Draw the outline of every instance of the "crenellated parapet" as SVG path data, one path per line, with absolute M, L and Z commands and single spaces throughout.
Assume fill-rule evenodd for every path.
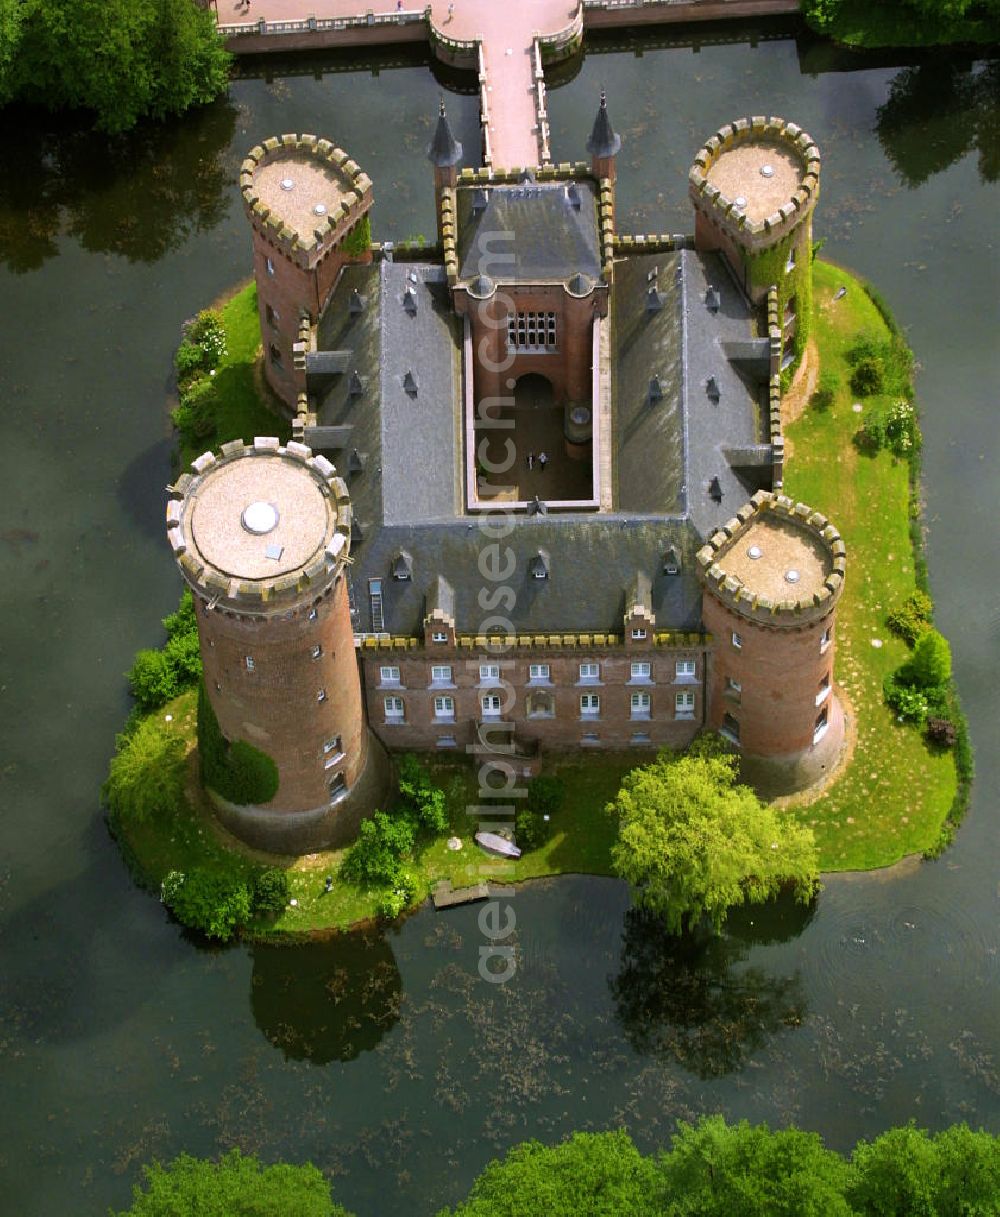
M 245 209 L 252 225 L 274 246 L 304 268 L 312 268 L 329 249 L 339 244 L 369 210 L 373 200 L 371 179 L 346 152 L 327 140 L 308 134 L 287 134 L 267 139 L 253 148 L 241 165 L 240 184 Z
M 238 440 L 223 444 L 219 453 L 204 452 L 169 490 L 166 519 L 168 541 L 184 577 L 198 596 L 216 606 L 243 614 L 266 614 L 273 609 L 287 610 L 296 601 L 314 600 L 335 582 L 349 558 L 351 535 L 351 502 L 346 484 L 326 457 L 314 455 L 309 447 L 293 440 L 282 446 L 276 437 L 256 437 L 251 445 Z
M 696 555 L 699 577 L 708 591 L 732 611 L 759 624 L 779 628 L 793 628 L 828 617 L 842 593 L 846 571 L 846 547 L 837 529 L 820 513 L 785 496 L 761 490 L 722 527 Z
M 818 199 L 820 182 L 820 152 L 812 137 L 795 124 L 778 117 L 753 116 L 723 126 L 699 149 L 689 173 L 689 194 L 696 208 L 730 235 L 738 245 L 752 255 L 779 243 L 810 215 Z

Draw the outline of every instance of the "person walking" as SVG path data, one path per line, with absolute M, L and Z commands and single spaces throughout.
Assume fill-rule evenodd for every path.
M 546 453 L 543 450 L 538 457 L 538 461 L 541 471 L 544 472 L 544 471 L 549 459 Z

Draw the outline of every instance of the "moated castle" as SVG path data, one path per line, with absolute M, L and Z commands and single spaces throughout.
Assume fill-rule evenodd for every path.
M 235 441 L 200 457 L 170 490 L 167 536 L 196 604 L 206 688 L 224 735 L 266 750 L 279 767 L 278 794 L 264 808 L 216 804 L 222 821 L 247 842 L 297 853 L 347 841 L 386 789 L 385 751 L 496 750 L 527 771 L 554 750 L 683 748 L 703 726 L 721 731 L 748 756 L 769 761 L 788 789 L 813 781 L 841 750 L 845 720 L 833 686 L 836 608 L 845 575 L 845 544 L 827 518 L 782 496 L 781 382 L 800 357 L 811 299 L 812 214 L 819 192 L 820 153 L 808 134 L 780 118 L 751 117 L 721 128 L 697 153 L 689 177 L 695 236 L 620 236 L 615 223 L 616 136 L 602 95 L 585 162 L 477 172 L 466 168 L 442 106 L 428 154 L 433 167 L 439 243 L 426 252 L 370 242 L 371 180 L 346 153 L 314 135 L 272 137 L 250 151 L 240 176 L 252 236 L 266 379 L 294 418 L 294 440 Z

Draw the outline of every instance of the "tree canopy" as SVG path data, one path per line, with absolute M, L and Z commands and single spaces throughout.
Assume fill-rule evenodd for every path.
M 609 810 L 619 817 L 619 836 L 611 854 L 615 872 L 631 884 L 636 904 L 660 916 L 673 934 L 698 925 L 705 916 L 719 930 L 731 906 L 764 901 L 789 886 L 800 901 L 808 902 L 818 883 L 818 855 L 812 831 L 763 804 L 749 787 L 736 784 L 734 757 L 686 755 L 676 759 L 664 751 L 652 765 L 629 772 Z
M 51 109 L 86 109 L 95 113 L 98 128 L 111 133 L 127 130 L 144 117 L 162 119 L 216 98 L 227 88 L 230 59 L 218 35 L 214 13 L 190 0 L 20 0 L 0 0 L 0 103 L 15 98 Z
M 333 1203 L 328 1182 L 317 1168 L 310 1164 L 294 1165 L 280 1163 L 265 1167 L 253 1156 L 244 1156 L 234 1148 L 218 1162 L 199 1159 L 183 1154 L 167 1165 L 156 1163 L 143 1169 L 143 1182 L 133 1188 L 133 1204 L 116 1217 L 349 1217 L 345 1209 Z

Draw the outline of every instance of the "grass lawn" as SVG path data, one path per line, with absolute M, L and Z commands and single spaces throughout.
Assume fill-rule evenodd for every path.
M 201 439 L 191 441 L 179 435 L 179 468 L 183 470 L 201 453 L 238 437 L 250 443 L 256 435 L 276 435 L 284 442 L 291 437 L 290 423 L 270 408 L 268 395 L 258 368 L 261 343 L 255 283 L 251 282 L 242 287 L 221 306 L 227 341 L 227 353 L 212 379 L 214 389 L 212 414 L 215 421 L 215 432 Z
M 882 699 L 882 679 L 907 658 L 909 649 L 886 629 L 885 616 L 915 589 L 914 556 L 909 533 L 909 469 L 907 463 L 882 450 L 876 456 L 862 455 L 851 442 L 864 416 L 853 412 L 846 351 L 863 329 L 888 338 L 886 324 L 857 279 L 833 265 L 815 262 L 813 334 L 824 370 L 834 368 L 842 384 L 832 408 L 824 413 L 808 408 L 786 431 L 793 450 L 786 469 L 785 493 L 829 515 L 847 542 L 848 574 L 838 613 L 835 679 L 845 690 L 857 717 L 857 749 L 844 775 L 813 803 L 794 809 L 798 818 L 814 829 L 824 870 L 865 869 L 889 865 L 903 856 L 933 846 L 954 797 L 957 781 L 953 755 L 932 750 L 915 727 L 897 723 Z M 849 290 L 839 301 L 832 298 L 842 284 Z M 880 399 L 868 398 L 865 409 Z

